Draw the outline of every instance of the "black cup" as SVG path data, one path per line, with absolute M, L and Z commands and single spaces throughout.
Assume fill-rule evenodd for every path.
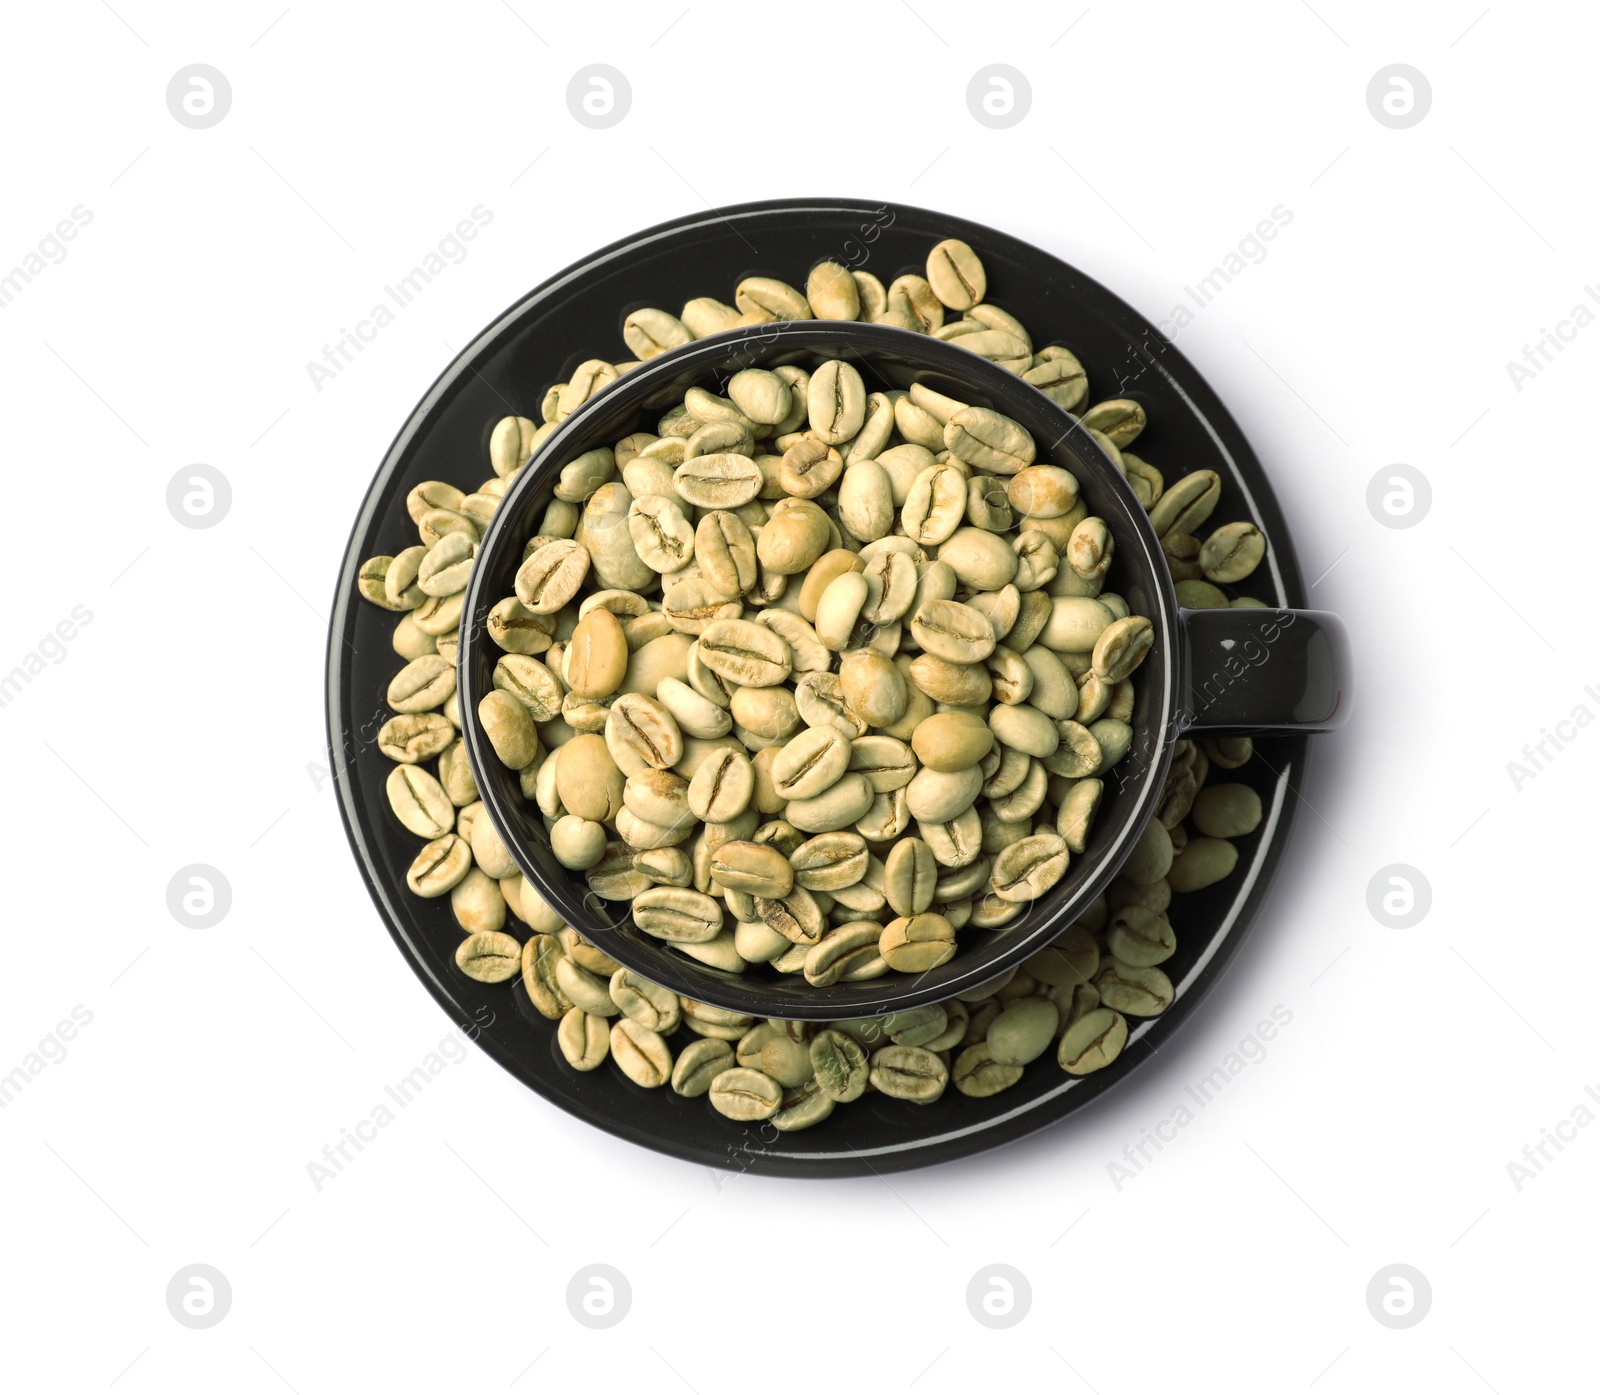
M 1157 535 L 1123 475 L 1072 415 L 1017 376 L 956 345 L 896 328 L 857 322 L 798 321 L 754 326 L 695 341 L 634 368 L 560 424 L 508 489 L 481 543 L 463 613 L 458 674 L 464 738 L 485 806 L 526 877 L 567 923 L 627 967 L 686 996 L 759 1017 L 820 1020 L 875 1016 L 949 998 L 997 975 L 1055 939 L 1105 889 L 1134 847 L 1160 796 L 1176 741 L 1183 737 L 1268 730 L 1327 731 L 1344 725 L 1351 696 L 1349 649 L 1341 622 L 1327 613 L 1249 608 L 1182 611 Z M 522 797 L 518 775 L 500 763 L 475 717 L 501 652 L 485 632 L 489 608 L 512 592 L 525 541 L 536 531 L 562 466 L 580 453 L 648 428 L 692 386 L 719 384 L 743 368 L 843 358 L 856 365 L 870 390 L 905 389 L 916 381 L 956 399 L 1002 412 L 1033 434 L 1039 461 L 1071 470 L 1093 515 L 1105 519 L 1117 543 L 1111 586 L 1154 625 L 1155 645 L 1139 671 L 1131 750 L 1109 774 L 1086 854 L 1073 858 L 1063 881 L 998 930 L 963 929 L 955 957 L 937 969 L 821 988 L 758 964 L 740 975 L 704 966 L 633 926 L 628 903 L 603 901 L 554 857 L 540 813 Z

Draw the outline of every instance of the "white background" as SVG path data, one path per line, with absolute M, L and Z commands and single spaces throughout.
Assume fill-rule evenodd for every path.
M 560 1380 L 711 1392 L 826 1375 L 853 1388 L 969 1391 L 1023 1373 L 1065 1390 L 1561 1389 L 1588 1365 L 1598 1129 L 1586 1128 L 1518 1191 L 1506 1167 L 1600 1083 L 1592 910 L 1576 893 L 1593 858 L 1592 785 L 1600 734 L 1588 729 L 1518 793 L 1505 766 L 1600 681 L 1591 628 L 1594 329 L 1518 390 L 1505 368 L 1596 281 L 1592 21 L 1578 5 L 1299 3 L 785 7 L 703 3 L 587 6 L 69 3 L 8 11 L 3 271 L 82 203 L 93 221 L 0 312 L 7 518 L 0 672 L 81 604 L 94 619 L 0 715 L 6 761 L 7 970 L 0 979 L 0 1074 L 22 1061 L 80 1003 L 94 1018 L 0 1115 L 6 1222 L 0 1367 L 15 1390 L 525 1389 Z M 1293 223 L 1178 339 L 1237 415 L 1274 477 L 1317 603 L 1345 615 L 1359 649 L 1359 706 L 1348 730 L 1321 741 L 1289 866 L 1246 953 L 1172 1049 L 1094 1108 L 1023 1144 L 920 1174 L 813 1184 L 721 1176 L 616 1142 L 548 1106 L 474 1050 L 319 1193 L 306 1167 L 450 1030 L 384 933 L 353 866 L 324 774 L 321 676 L 328 603 L 352 516 L 396 427 L 458 346 L 531 285 L 603 242 L 703 206 L 802 193 L 903 200 L 994 223 L 1078 264 L 1158 320 L 1278 203 Z M 479 203 L 494 219 L 454 265 L 320 393 L 305 366 Z M 1278 1004 L 1294 1015 L 1261 1060 L 1120 1190 L 1107 1171 Z M 628 1275 L 633 1309 L 608 1332 L 578 1326 L 563 1297 L 571 1275 L 597 1261 Z M 226 872 L 234 905 L 212 931 L 179 926 L 164 899 L 173 872 L 198 861 Z M 599 61 L 628 75 L 632 111 L 609 131 L 580 127 L 564 101 L 571 74 Z M 168 479 L 198 461 L 226 474 L 234 502 L 221 526 L 187 531 L 166 510 Z M 168 1315 L 167 1281 L 197 1261 L 229 1277 L 233 1308 L 218 1327 L 192 1332 Z M 1010 130 L 986 130 L 966 109 L 967 81 L 988 62 L 1025 72 L 1033 108 Z M 1393 1332 L 1367 1311 L 1368 1280 L 1397 1261 L 1428 1276 L 1433 1306 L 1420 1326 Z M 1386 129 L 1367 110 L 1368 79 L 1395 61 L 1427 74 L 1433 107 L 1411 130 Z M 1368 480 L 1397 461 L 1428 476 L 1434 505 L 1414 529 L 1383 528 L 1366 507 Z M 192 131 L 168 114 L 167 81 L 191 62 L 221 69 L 234 94 L 224 121 Z M 1002 1332 L 968 1316 L 967 1280 L 994 1261 L 1029 1277 L 1032 1312 Z M 1396 931 L 1368 913 L 1368 881 L 1391 862 L 1421 869 L 1434 897 L 1422 923 Z

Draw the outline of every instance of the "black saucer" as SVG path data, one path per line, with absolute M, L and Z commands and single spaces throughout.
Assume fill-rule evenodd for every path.
M 1224 493 L 1213 523 L 1249 517 L 1268 534 L 1272 548 L 1248 589 L 1268 605 L 1304 606 L 1305 596 L 1287 529 L 1260 463 L 1219 399 L 1193 367 L 1136 311 L 1073 267 L 1007 234 L 928 210 L 844 200 L 782 200 L 731 207 L 666 223 L 614 244 L 550 278 L 483 331 L 429 389 L 387 452 L 358 515 L 340 572 L 330 628 L 327 674 L 328 730 L 340 808 L 358 865 L 391 935 L 441 1006 L 505 1068 L 562 1108 L 635 1143 L 726 1170 L 816 1176 L 885 1172 L 955 1159 L 1027 1134 L 1078 1108 L 1136 1068 L 1188 1016 L 1236 952 L 1255 919 L 1286 848 L 1294 809 L 1289 785 L 1303 782 L 1308 737 L 1260 737 L 1256 761 L 1229 776 L 1257 788 L 1266 812 L 1258 832 L 1240 841 L 1240 866 L 1225 882 L 1174 903 L 1179 953 L 1165 965 L 1178 995 L 1164 1016 L 1137 1022 L 1122 1057 L 1109 1069 L 1075 1080 L 1043 1059 L 1012 1089 L 980 1102 L 953 1091 L 926 1107 L 869 1094 L 808 1131 L 787 1135 L 726 1121 L 705 1102 L 636 1087 L 609 1064 L 587 1075 L 569 1067 L 556 1048 L 554 1026 L 532 1010 L 519 983 L 486 987 L 461 975 L 452 958 L 460 937 L 446 901 L 414 898 L 403 879 L 420 841 L 395 821 L 383 789 L 391 764 L 375 746 L 387 684 L 401 663 L 389 644 L 396 616 L 360 600 L 354 582 L 361 561 L 416 541 L 403 499 L 413 484 L 436 477 L 469 489 L 490 476 L 487 441 L 495 420 L 511 412 L 534 416 L 545 391 L 587 357 L 629 358 L 619 330 L 628 312 L 650 304 L 673 310 L 697 294 L 730 300 L 737 280 L 758 273 L 802 284 L 811 264 L 827 256 L 889 280 L 922 267 L 934 242 L 953 235 L 968 241 L 985 261 L 991 301 L 1018 314 L 1039 344 L 1064 343 L 1086 364 L 1093 400 L 1129 395 L 1146 405 L 1151 422 L 1135 448 L 1169 477 L 1206 467 L 1222 475 Z

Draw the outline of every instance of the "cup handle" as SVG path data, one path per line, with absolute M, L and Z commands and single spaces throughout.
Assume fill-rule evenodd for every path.
M 1331 731 L 1342 727 L 1348 719 L 1353 691 L 1349 642 L 1342 621 L 1328 612 L 1261 608 L 1217 608 L 1180 612 L 1187 640 L 1188 670 L 1180 690 L 1186 696 L 1179 722 L 1181 729 L 1210 733 L 1273 730 L 1296 731 Z

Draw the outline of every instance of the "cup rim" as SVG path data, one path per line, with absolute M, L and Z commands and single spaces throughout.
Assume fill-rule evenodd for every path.
M 1187 649 L 1176 592 L 1152 523 L 1125 479 L 1075 416 L 1016 374 L 951 343 L 898 327 L 851 321 L 800 320 L 741 327 L 671 349 L 631 369 L 560 422 L 516 474 L 482 537 L 465 600 L 457 662 L 463 737 L 474 774 L 504 772 L 476 717 L 477 702 L 489 689 L 473 680 L 478 653 L 500 654 L 486 633 L 487 610 L 501 598 L 484 596 L 488 576 L 506 551 L 523 543 L 508 521 L 526 495 L 537 494 L 581 448 L 572 444 L 623 411 L 635 418 L 668 383 L 731 374 L 742 353 L 757 367 L 779 353 L 817 354 L 843 347 L 859 362 L 898 357 L 923 371 L 969 385 L 999 412 L 1054 421 L 1056 434 L 1034 432 L 1038 461 L 1065 453 L 1075 474 L 1091 475 L 1120 502 L 1124 517 L 1112 527 L 1119 561 L 1133 556 L 1156 604 L 1141 609 L 1154 624 L 1162 680 L 1148 696 L 1146 719 L 1134 728 L 1153 742 L 1142 787 L 1114 830 L 1098 827 L 1092 847 L 1095 870 L 1071 897 L 1057 900 L 1054 888 L 1005 925 L 983 947 L 969 944 L 942 967 L 919 975 L 893 974 L 867 981 L 795 990 L 702 964 L 664 944 L 634 942 L 615 932 L 628 923 L 630 902 L 605 902 L 589 891 L 579 871 L 554 879 L 530 854 L 499 780 L 478 778 L 479 797 L 523 875 L 564 921 L 625 966 L 682 995 L 752 1016 L 817 1021 L 872 1017 L 948 999 L 1001 975 L 1050 943 L 1110 884 L 1130 856 L 1158 802 L 1180 733 L 1179 698 L 1188 675 Z

